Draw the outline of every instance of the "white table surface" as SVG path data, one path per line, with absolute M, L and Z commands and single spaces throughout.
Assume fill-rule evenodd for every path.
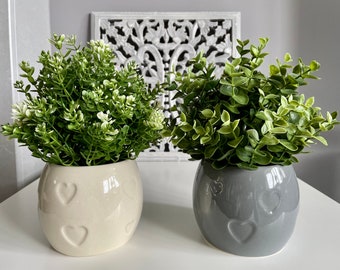
M 92 257 L 68 257 L 53 250 L 45 239 L 40 228 L 37 212 L 37 180 L 19 192 L 0 204 L 0 270 L 30 269 L 66 270 L 89 269 L 101 270 L 112 269 L 122 269 L 127 270 L 134 269 L 157 270 L 172 269 L 268 269 L 335 270 L 340 270 L 340 204 L 332 200 L 300 180 L 300 210 L 295 230 L 289 242 L 282 251 L 272 256 L 257 258 L 240 257 L 220 251 L 206 244 L 202 238 L 194 218 L 191 199 L 193 177 L 197 166 L 197 162 L 139 162 L 144 188 L 144 206 L 141 220 L 133 237 L 127 244 L 120 248 L 104 254 Z

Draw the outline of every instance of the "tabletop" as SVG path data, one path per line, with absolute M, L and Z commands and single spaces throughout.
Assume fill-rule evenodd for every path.
M 52 249 L 45 238 L 40 228 L 37 211 L 37 191 L 38 179 L 0 204 L 0 270 L 32 269 L 39 270 L 45 269 L 52 270 L 74 270 L 139 269 L 144 270 L 163 269 L 268 269 L 272 270 L 279 269 L 324 269 L 331 270 L 340 269 L 340 204 L 321 193 L 299 179 L 300 197 L 300 209 L 294 233 L 284 249 L 278 253 L 270 256 L 255 258 L 236 256 L 216 249 L 208 245 L 203 239 L 196 224 L 192 207 L 192 188 L 197 162 L 165 162 L 138 162 L 142 177 L 144 196 L 144 202 L 141 220 L 131 240 L 122 247 L 104 254 L 91 257 L 70 257 L 61 254 Z

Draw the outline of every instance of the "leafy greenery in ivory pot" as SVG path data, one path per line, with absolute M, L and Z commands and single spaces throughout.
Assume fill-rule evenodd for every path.
M 292 59 L 289 53 L 285 54 L 283 63 L 277 59 L 277 63 L 269 66 L 269 76 L 264 75 L 259 69 L 267 53 L 263 51 L 268 42 L 268 38 L 260 38 L 258 46 L 249 44 L 249 40 L 238 41 L 237 49 L 240 56 L 225 64 L 224 73 L 218 78 L 214 73 L 215 68 L 214 64 L 208 64 L 202 53 L 190 61 L 189 70 L 184 74 L 170 73 L 164 87 L 169 90 L 177 90 L 176 98 L 182 98 L 182 104 L 177 108 L 179 116 L 169 123 L 169 129 L 165 134 L 171 137 L 172 142 L 195 160 L 203 159 L 211 162 L 214 168 L 223 168 L 229 166 L 235 166 L 248 169 L 255 169 L 259 166 L 272 164 L 289 165 L 297 161 L 295 155 L 303 151 L 305 147 L 317 141 L 327 145 L 326 141 L 319 133 L 330 130 L 338 123 L 335 119 L 337 114 L 327 112 L 325 118 L 321 113 L 320 108 L 314 106 L 314 97 L 306 99 L 304 95 L 297 92 L 298 88 L 306 84 L 308 79 L 318 79 L 312 74 L 319 69 L 319 62 L 313 61 L 307 66 L 300 58 L 295 66 L 291 65 Z
M 54 35 L 50 40 L 55 52 L 42 51 L 37 62 L 43 66 L 36 77 L 35 70 L 28 62 L 21 62 L 20 67 L 23 72 L 21 76 L 25 81 L 19 79 L 15 84 L 15 88 L 25 95 L 25 100 L 13 106 L 13 123 L 2 125 L 2 134 L 17 139 L 19 143 L 28 146 L 33 156 L 39 158 L 48 163 L 71 166 L 98 165 L 136 158 L 140 152 L 144 150 L 159 139 L 164 120 L 162 110 L 158 108 L 156 98 L 160 91 L 159 89 L 148 89 L 135 64 L 131 63 L 126 68 L 119 70 L 113 65 L 114 55 L 109 46 L 102 41 L 90 41 L 84 48 L 78 45 L 74 36 Z

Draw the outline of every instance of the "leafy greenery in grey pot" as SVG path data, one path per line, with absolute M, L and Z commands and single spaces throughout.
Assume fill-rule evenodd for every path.
M 149 147 L 160 138 L 160 132 L 163 128 L 164 120 L 162 111 L 158 108 L 155 101 L 160 89 L 149 89 L 133 63 L 120 70 L 116 69 L 113 62 L 115 56 L 109 46 L 102 41 L 91 41 L 82 48 L 78 45 L 74 36 L 54 35 L 50 42 L 55 48 L 53 53 L 42 51 L 38 61 L 42 67 L 37 76 L 34 76 L 34 68 L 28 62 L 21 62 L 20 67 L 23 72 L 21 76 L 26 81 L 18 80 L 15 84 L 15 88 L 26 96 L 24 101 L 13 105 L 13 123 L 2 125 L 2 134 L 17 139 L 19 143 L 27 145 L 33 156 L 49 163 L 72 166 L 97 165 L 136 158 L 140 152 Z
M 260 38 L 258 46 L 249 44 L 249 40 L 242 41 L 238 40 L 237 50 L 240 56 L 225 64 L 224 72 L 220 77 L 214 76 L 215 64 L 208 64 L 202 53 L 190 61 L 190 65 L 186 74 L 170 73 L 164 87 L 168 90 L 177 90 L 175 98 L 181 98 L 182 102 L 178 108 L 179 116 L 171 121 L 165 134 L 171 137 L 173 144 L 181 149 L 195 160 L 203 159 L 211 162 L 214 168 L 223 168 L 227 166 L 236 166 L 247 169 L 255 169 L 259 166 L 273 164 L 288 165 L 298 161 L 295 155 L 303 151 L 305 147 L 317 141 L 327 145 L 326 141 L 319 133 L 331 130 L 337 122 L 336 117 L 336 112 L 329 113 L 324 117 L 318 107 L 314 107 L 314 97 L 306 99 L 304 95 L 297 92 L 298 87 L 306 84 L 306 79 L 318 79 L 312 74 L 319 69 L 319 62 L 313 61 L 307 66 L 300 58 L 295 66 L 289 64 L 292 60 L 290 54 L 285 54 L 284 61 L 269 66 L 269 76 L 264 75 L 259 69 L 267 53 L 263 52 L 268 42 L 268 38 Z

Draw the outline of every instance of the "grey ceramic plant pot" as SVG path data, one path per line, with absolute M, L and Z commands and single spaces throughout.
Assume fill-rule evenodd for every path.
M 299 200 L 299 190 L 296 176 L 293 166 L 263 166 L 253 171 L 230 167 L 220 170 L 213 169 L 209 162 L 202 161 L 197 170 L 193 192 L 193 203 L 196 220 L 205 239 L 214 246 L 224 251 L 243 256 L 265 256 L 273 254 L 281 250 L 285 245 L 293 233 L 298 212 Z

